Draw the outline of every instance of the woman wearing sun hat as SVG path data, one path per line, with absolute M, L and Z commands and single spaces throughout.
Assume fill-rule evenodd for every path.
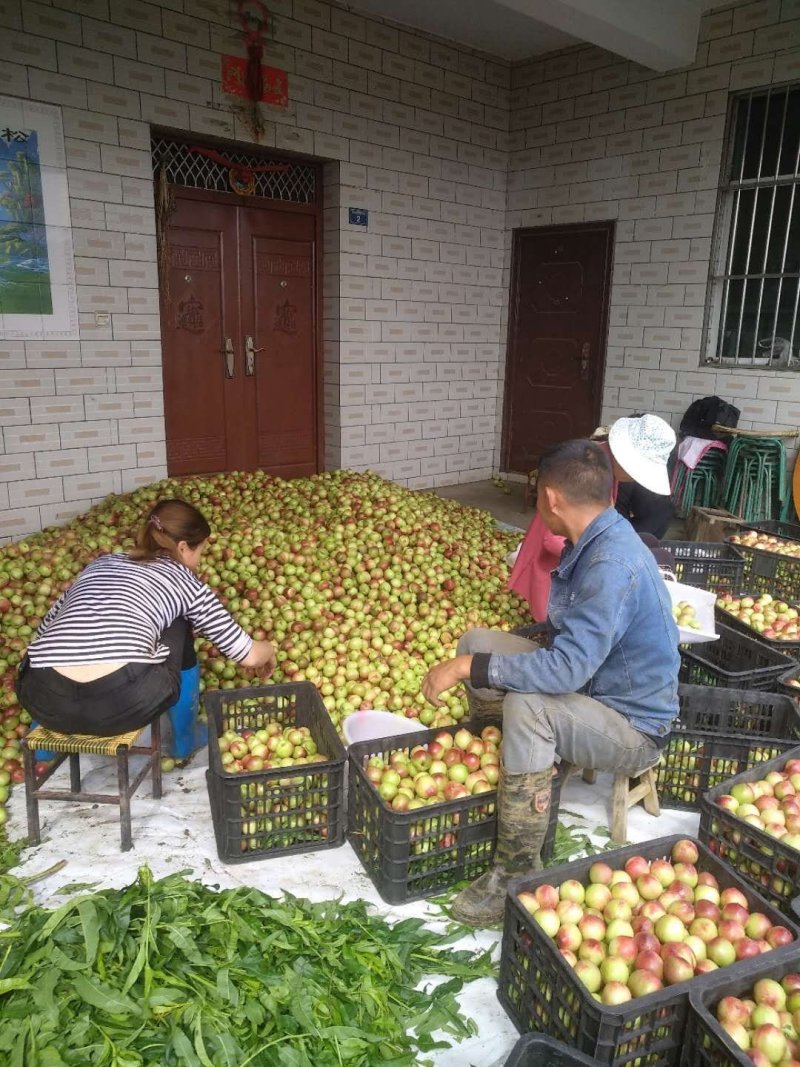
M 615 503 L 620 483 L 635 483 L 660 496 L 669 496 L 670 490 L 667 462 L 676 442 L 675 432 L 664 419 L 651 413 L 639 416 L 619 418 L 610 428 L 607 442 L 601 443 L 609 457 L 614 478 L 611 503 Z M 546 621 L 551 573 L 559 563 L 565 539 L 549 532 L 537 513 L 533 519 L 521 545 L 509 579 L 508 587 L 528 602 L 533 618 L 538 622 Z

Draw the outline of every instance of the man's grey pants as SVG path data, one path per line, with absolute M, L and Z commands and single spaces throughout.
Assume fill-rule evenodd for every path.
M 658 761 L 659 750 L 655 743 L 630 725 L 625 716 L 588 696 L 575 693 L 556 695 L 477 689 L 475 695 L 484 700 L 503 700 L 503 762 L 508 773 L 526 773 L 544 770 L 553 765 L 556 756 L 578 767 L 636 776 Z M 536 650 L 539 646 L 524 638 L 501 631 L 485 629 L 473 629 L 464 634 L 458 642 L 457 654 L 492 653 L 508 655 Z

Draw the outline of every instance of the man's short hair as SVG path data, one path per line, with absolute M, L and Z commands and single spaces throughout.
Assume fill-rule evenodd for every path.
M 537 488 L 548 486 L 558 489 L 572 505 L 610 505 L 613 483 L 613 475 L 607 454 L 601 446 L 589 440 L 577 439 L 560 443 L 545 452 L 539 462 Z

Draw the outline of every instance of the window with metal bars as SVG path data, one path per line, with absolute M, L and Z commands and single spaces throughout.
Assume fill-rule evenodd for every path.
M 751 91 L 734 97 L 729 123 L 728 144 L 717 224 L 717 271 L 712 282 L 709 307 L 706 362 L 733 366 L 800 370 L 800 328 L 798 324 L 800 285 L 800 84 Z

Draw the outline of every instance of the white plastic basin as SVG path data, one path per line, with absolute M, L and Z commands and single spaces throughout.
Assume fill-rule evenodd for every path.
M 673 606 L 677 605 L 681 601 L 688 601 L 694 608 L 701 629 L 697 630 L 679 627 L 679 644 L 698 644 L 718 640 L 720 635 L 716 633 L 714 608 L 717 595 L 713 592 L 671 581 L 666 582 Z
M 352 712 L 343 722 L 343 730 L 345 741 L 348 745 L 354 743 L 373 740 L 396 735 L 421 731 L 427 729 L 419 721 L 406 718 L 384 711 L 366 710 Z

